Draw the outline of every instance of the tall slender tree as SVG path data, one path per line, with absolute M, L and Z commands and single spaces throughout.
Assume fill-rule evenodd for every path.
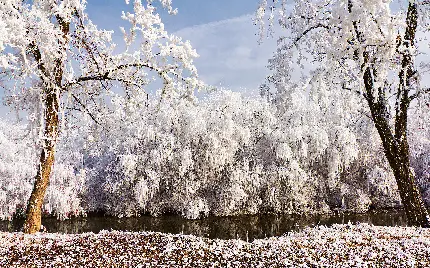
M 24 227 L 25 233 L 34 233 L 40 231 L 43 200 L 48 186 L 55 159 L 56 144 L 61 132 L 61 122 L 65 119 L 62 112 L 66 107 L 87 112 L 95 121 L 100 121 L 95 110 L 90 108 L 106 101 L 115 88 L 123 90 L 128 97 L 133 98 L 133 93 L 144 90 L 151 81 L 151 73 L 162 79 L 164 85 L 160 95 L 184 98 L 191 98 L 195 88 L 200 86 L 193 60 L 197 55 L 188 42 L 183 42 L 180 38 L 167 33 L 161 20 L 150 0 L 144 4 L 139 0 L 134 1 L 132 12 L 123 13 L 122 18 L 131 25 L 128 31 L 121 27 L 125 43 L 123 51 L 119 51 L 112 39 L 113 31 L 100 30 L 87 16 L 85 0 L 8 0 L 0 2 L 0 70 L 2 82 L 7 94 L 6 102 L 16 108 L 28 110 L 29 118 L 35 118 L 39 123 L 40 141 L 40 158 L 34 183 L 34 187 L 28 202 Z M 168 0 L 160 0 L 161 4 L 171 13 L 175 13 Z M 130 1 L 126 0 L 125 9 Z
M 419 52 L 417 45 L 418 32 L 429 34 L 429 17 L 430 3 L 426 1 L 346 0 L 315 0 L 296 1 L 291 5 L 286 0 L 275 1 L 269 6 L 268 1 L 262 0 L 257 15 L 263 34 L 266 14 L 270 13 L 269 20 L 272 25 L 277 9 L 279 13 L 279 25 L 288 32 L 288 36 L 280 38 L 280 45 L 277 53 L 271 61 L 271 67 L 274 71 L 272 80 L 279 89 L 285 88 L 283 85 L 293 78 L 294 66 L 297 61 L 304 63 L 306 58 L 312 58 L 313 62 L 308 67 L 317 62 L 318 67 L 307 74 L 311 76 L 323 74 L 333 87 L 342 90 L 354 91 L 364 98 L 370 112 L 370 116 L 379 134 L 386 157 L 396 180 L 409 223 L 416 226 L 430 227 L 430 218 L 415 180 L 415 176 L 410 164 L 408 138 L 408 113 L 412 102 L 430 92 L 422 83 L 419 67 L 429 68 L 429 63 L 418 64 L 417 56 Z M 269 8 L 272 12 L 265 12 Z

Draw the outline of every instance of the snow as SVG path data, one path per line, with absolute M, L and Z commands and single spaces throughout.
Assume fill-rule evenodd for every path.
M 356 51 L 368 50 L 377 71 L 375 88 L 392 80 L 388 73 L 398 72 L 398 58 L 408 52 L 397 45 L 399 35 L 398 28 L 404 29 L 404 13 L 391 11 L 389 1 L 365 1 L 354 3 L 354 12 L 347 11 L 342 0 L 326 6 L 326 0 L 310 1 L 297 1 L 292 18 L 287 21 L 285 0 L 272 2 L 281 6 L 280 22 L 304 47 L 304 53 L 293 53 L 288 43 L 282 44 L 270 63 L 276 94 L 269 98 L 247 97 L 224 89 L 208 95 L 207 100 L 197 100 L 193 94 L 195 88 L 206 88 L 199 79 L 193 61 L 198 55 L 189 42 L 168 34 L 151 1 L 135 1 L 133 13 L 124 14 L 122 18 L 130 23 L 130 29 L 123 29 L 126 51 L 116 53 L 111 31 L 100 30 L 86 15 L 84 1 L 71 0 L 52 7 L 47 0 L 28 5 L 11 1 L 0 7 L 0 24 L 7 32 L 0 30 L 0 68 L 6 71 L 6 104 L 28 113 L 28 126 L 24 128 L 0 122 L 0 219 L 11 219 L 23 213 L 38 166 L 38 158 L 43 140 L 43 116 L 46 81 L 52 81 L 60 59 L 64 85 L 58 85 L 61 120 L 61 130 L 53 173 L 43 206 L 43 212 L 64 219 L 96 211 L 119 217 L 148 213 L 155 216 L 169 211 L 191 219 L 209 215 L 220 216 L 271 212 L 280 213 L 322 213 L 339 210 L 365 211 L 372 207 L 388 207 L 400 204 L 396 183 L 385 158 L 374 124 L 366 117 L 369 113 L 365 100 L 344 89 L 345 85 L 363 93 L 363 83 L 356 80 L 368 63 L 366 57 L 356 57 Z M 427 100 L 410 118 L 408 128 L 412 165 L 426 202 L 430 203 L 429 112 Z M 292 64 L 298 60 L 303 65 L 308 55 L 326 68 L 316 68 L 298 82 L 290 78 L 294 75 Z M 154 71 L 164 83 L 156 98 L 149 100 L 144 88 L 152 79 L 148 75 Z M 312 28 L 309 20 L 325 24 L 330 31 L 315 31 L 303 40 L 300 35 Z M 66 34 L 52 19 L 53 13 L 71 24 L 71 32 Z M 34 46 L 48 71 L 38 70 L 42 64 L 26 50 Z M 263 23 L 267 1 L 262 0 L 256 18 Z M 169 13 L 175 13 L 170 0 L 159 0 Z M 351 36 L 356 23 L 366 38 Z M 269 24 L 273 22 L 275 9 L 271 9 Z M 99 85 L 100 79 L 114 82 Z M 118 89 L 125 89 L 124 95 L 116 94 Z M 68 112 L 79 108 L 83 113 Z
M 54 168 L 43 209 L 45 213 L 64 219 L 100 210 L 114 216 L 131 216 L 147 213 L 155 216 L 169 211 L 191 219 L 209 215 L 222 216 L 271 212 L 291 214 L 298 213 L 326 213 L 341 210 L 365 213 L 370 207 L 385 208 L 400 206 L 400 201 L 395 180 L 382 151 L 380 140 L 372 123 L 347 102 L 354 96 L 331 90 L 323 81 L 314 83 L 312 98 L 303 98 L 302 88 L 292 89 L 281 98 L 288 103 L 271 103 L 260 97 L 245 97 L 239 93 L 225 90 L 210 94 L 207 98 L 191 105 L 186 101 L 174 103 L 143 99 L 135 104 L 125 104 L 125 98 L 118 96 L 112 110 L 105 113 L 105 127 L 100 127 L 84 115 L 68 121 L 58 144 Z M 9 219 L 20 214 L 26 205 L 36 171 L 38 151 L 35 141 L 23 126 L 0 122 L 0 201 L 0 219 Z M 430 142 L 430 113 L 424 108 L 411 111 L 409 123 L 410 133 L 411 163 L 427 204 L 430 204 Z M 347 113 L 355 123 L 339 119 Z M 137 106 L 146 101 L 146 106 Z M 319 99 L 328 98 L 322 103 Z
M 366 267 L 370 266 L 401 267 L 425 267 L 430 265 L 430 230 L 410 227 L 384 227 L 365 224 L 347 225 L 322 226 L 313 228 L 307 228 L 302 231 L 287 233 L 283 236 L 257 240 L 250 243 L 240 240 L 215 240 L 188 235 L 177 235 L 149 232 L 137 232 L 103 231 L 99 233 L 70 234 L 38 233 L 34 235 L 28 235 L 21 233 L 0 233 L 0 267 L 19 267 L 24 265 L 47 266 L 81 266 L 90 267 L 101 266 L 151 267 L 155 266 L 184 267 L 344 267 Z

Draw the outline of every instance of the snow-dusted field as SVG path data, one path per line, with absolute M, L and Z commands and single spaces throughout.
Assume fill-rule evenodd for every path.
M 186 235 L 176 235 L 148 232 L 137 233 L 113 231 L 103 231 L 97 234 L 91 233 L 69 235 L 63 234 L 39 233 L 35 235 L 25 235 L 21 233 L 0 233 L 0 267 L 74 267 L 78 266 L 91 267 L 152 267 L 156 266 L 167 267 L 430 267 L 430 229 L 403 227 L 382 227 L 365 224 L 356 225 L 335 225 L 331 227 L 321 227 L 309 228 L 297 233 L 289 233 L 284 236 L 258 240 L 249 243 L 239 240 L 213 240 Z

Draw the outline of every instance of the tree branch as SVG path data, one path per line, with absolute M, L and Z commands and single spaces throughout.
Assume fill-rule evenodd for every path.
M 423 89 L 419 91 L 418 91 L 409 97 L 410 102 L 411 101 L 417 98 L 423 94 L 425 94 L 430 93 L 430 88 L 425 88 L 427 89 Z
M 362 96 L 366 99 L 367 98 L 365 93 L 363 92 L 358 91 L 360 90 L 356 90 L 348 87 L 347 88 L 345 83 L 346 82 L 342 83 L 342 89 L 347 90 L 351 92 L 353 92 L 359 95 L 360 96 Z
M 294 46 L 297 46 L 298 42 L 310 32 L 310 31 L 321 28 L 329 29 L 329 26 L 325 25 L 321 23 L 317 23 L 319 24 L 312 26 L 304 31 L 300 36 L 296 37 L 296 38 L 291 45 L 290 48 Z
M 101 125 L 96 118 L 83 103 L 73 94 L 70 95 L 75 99 L 76 103 L 77 102 L 85 109 L 86 113 L 90 116 L 93 121 L 99 125 Z
M 107 71 L 103 73 L 99 73 L 94 75 L 84 76 L 79 77 L 75 81 L 68 83 L 63 87 L 65 88 L 69 88 L 69 87 L 82 82 L 93 81 L 109 81 L 107 80 L 122 82 L 128 84 L 132 84 L 136 86 L 140 86 L 138 84 L 134 83 L 130 80 L 131 81 L 128 81 L 124 79 L 112 77 L 110 76 L 113 72 L 124 69 L 129 68 L 148 68 L 153 71 L 157 72 L 165 81 L 166 82 L 168 82 L 166 78 L 165 77 L 165 71 L 158 70 L 158 69 L 151 65 L 146 63 L 133 63 L 131 64 L 125 64 L 119 65 L 115 68 Z

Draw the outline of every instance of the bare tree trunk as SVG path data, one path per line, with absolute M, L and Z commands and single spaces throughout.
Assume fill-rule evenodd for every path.
M 38 64 L 38 68 L 42 75 L 41 80 L 44 81 L 45 90 L 44 88 L 45 98 L 43 102 L 44 106 L 44 122 L 45 126 L 44 133 L 44 140 L 42 150 L 40 156 L 39 165 L 33 189 L 27 205 L 26 218 L 23 228 L 24 233 L 32 233 L 39 232 L 41 228 L 42 207 L 46 191 L 49 184 L 51 174 L 55 159 L 55 148 L 59 131 L 59 97 L 62 91 L 63 67 L 63 59 L 59 58 L 53 60 L 55 64 L 51 74 L 44 64 L 41 53 L 36 44 L 32 43 L 29 47 L 35 59 Z M 67 35 L 69 32 L 70 26 L 70 22 L 65 20 L 57 14 L 56 18 L 63 35 L 58 41 L 62 46 L 65 52 L 68 39 Z M 46 81 L 50 76 L 53 80 Z
M 59 107 L 57 95 L 54 89 L 51 89 L 46 97 L 44 104 L 46 105 L 44 114 L 45 124 L 45 132 L 44 130 L 45 138 L 40 157 L 40 161 L 33 190 L 30 197 L 27 207 L 26 218 L 23 229 L 24 233 L 32 233 L 39 232 L 41 228 L 41 223 L 42 207 L 47 187 L 48 187 L 51 173 L 54 163 L 55 146 L 59 130 L 59 120 L 58 111 Z
M 430 227 L 430 218 L 417 185 L 415 181 L 415 177 L 410 167 L 409 148 L 407 137 L 407 115 L 411 100 L 410 92 L 416 72 L 414 66 L 412 55 L 408 52 L 403 52 L 402 67 L 399 73 L 399 85 L 397 93 L 396 114 L 395 122 L 394 145 L 395 151 L 388 152 L 387 157 L 396 179 L 400 195 L 405 209 L 409 224 L 416 226 L 426 227 Z M 406 23 L 407 25 L 404 37 L 406 47 L 414 46 L 417 27 L 418 15 L 417 6 L 417 2 L 409 2 Z
M 397 155 L 388 157 L 390 164 L 395 176 L 399 191 L 409 224 L 415 226 L 426 227 L 430 227 L 430 220 L 429 215 L 424 203 L 420 192 L 415 181 L 415 177 L 410 168 L 409 157 L 409 151 L 403 151 L 401 148 L 400 151 Z M 407 141 L 405 141 L 403 145 L 407 146 Z
M 381 88 L 379 92 L 379 99 L 375 99 L 372 93 L 374 89 L 374 85 L 372 77 L 376 77 L 376 71 L 368 67 L 365 72 L 363 77 L 366 89 L 366 97 L 372 116 L 373 121 L 377 129 L 383 145 L 385 155 L 395 176 L 401 199 L 407 215 L 408 223 L 413 226 L 430 227 L 430 220 L 429 215 L 425 206 L 420 192 L 416 184 L 414 175 L 411 170 L 409 156 L 409 147 L 407 139 L 407 111 L 409 104 L 409 100 L 406 92 L 403 99 L 401 97 L 399 108 L 396 112 L 395 127 L 395 134 L 392 133 L 387 112 L 387 108 Z
M 372 119 L 377 129 L 383 145 L 385 155 L 395 176 L 400 196 L 407 215 L 408 223 L 413 226 L 430 227 L 430 218 L 415 180 L 415 177 L 410 167 L 409 148 L 407 137 L 407 115 L 411 100 L 409 96 L 413 79 L 415 74 L 412 56 L 407 52 L 402 53 L 402 67 L 399 73 L 399 86 L 397 90 L 394 134 L 389 122 L 390 118 L 385 95 L 385 88 L 375 88 L 375 79 L 378 75 L 377 71 L 372 65 L 369 53 L 365 51 L 363 57 L 368 65 L 365 70 L 363 77 L 365 88 L 365 96 L 372 115 Z M 413 46 L 417 27 L 417 20 L 418 16 L 416 3 L 410 2 L 408 7 L 408 11 L 406 21 L 407 25 L 404 38 L 406 46 Z
M 410 168 L 409 149 L 406 127 L 407 125 L 407 109 L 404 109 L 404 113 L 397 114 L 396 119 L 396 131 L 395 135 L 392 134 L 391 129 L 384 111 L 387 107 L 380 101 L 375 101 L 372 96 L 367 96 L 367 100 L 371 111 L 373 121 L 381 139 L 386 157 L 394 174 L 402 202 L 405 209 L 409 224 L 415 226 L 430 227 L 430 220 L 429 215 L 425 206 L 420 192 L 416 184 L 414 175 Z M 369 74 L 364 75 L 366 87 L 372 87 Z M 365 72 L 370 74 L 370 68 Z

